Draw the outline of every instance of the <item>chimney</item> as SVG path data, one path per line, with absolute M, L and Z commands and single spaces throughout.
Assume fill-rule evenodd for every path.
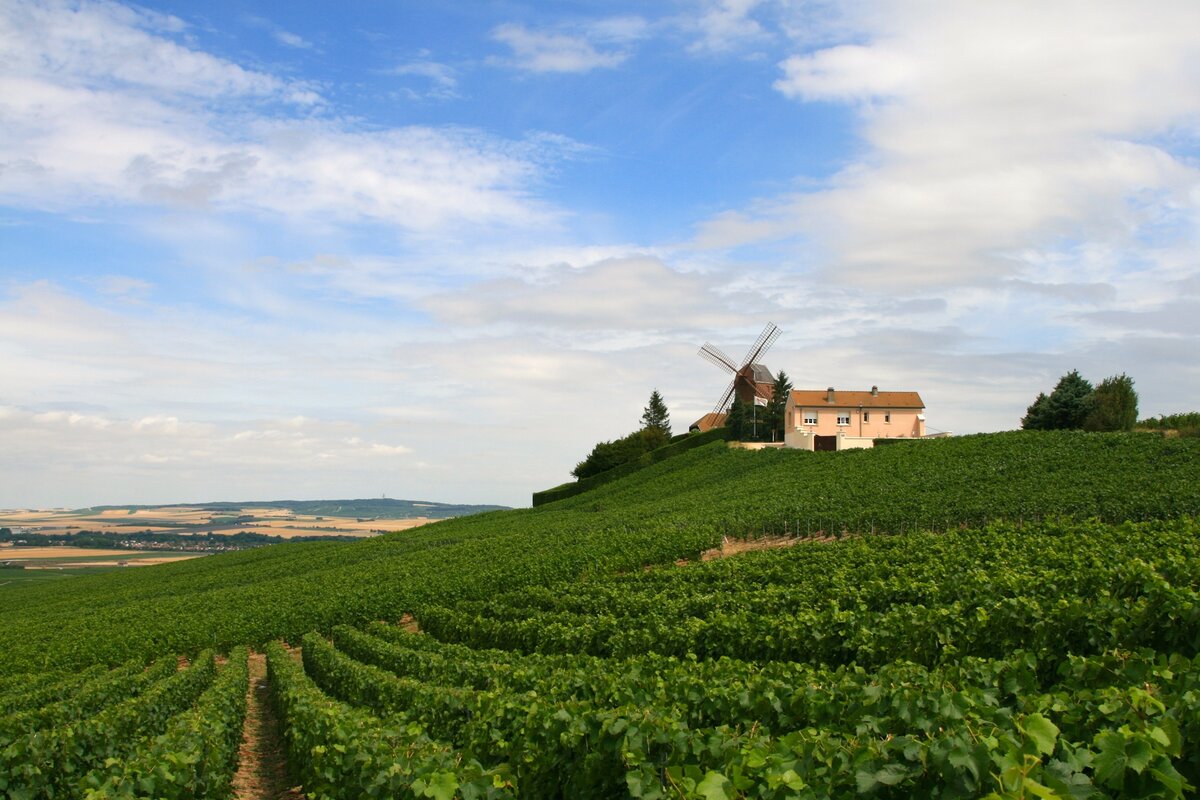
M 879 393 L 878 388 L 878 386 L 874 385 L 871 388 L 871 394 L 873 397 L 877 397 Z
M 827 391 L 827 396 L 826 403 L 835 403 L 835 396 L 834 387 L 830 386 Z

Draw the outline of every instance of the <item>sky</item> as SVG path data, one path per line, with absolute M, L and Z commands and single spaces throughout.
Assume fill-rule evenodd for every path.
M 635 430 L 652 389 L 665 398 L 677 433 L 714 406 L 728 378 L 696 353 L 706 340 L 739 358 L 769 321 L 784 332 L 762 361 L 803 388 L 918 390 L 927 404 L 928 428 L 962 434 L 1015 428 L 1032 399 L 1072 368 L 1094 381 L 1123 372 L 1134 378 L 1143 416 L 1200 409 L 1200 4 L 1194 1 L 792 2 L 785 0 L 668 0 L 664 2 L 178 2 L 0 2 L 0 508 L 371 496 L 528 506 L 530 492 L 562 483 L 594 444 Z

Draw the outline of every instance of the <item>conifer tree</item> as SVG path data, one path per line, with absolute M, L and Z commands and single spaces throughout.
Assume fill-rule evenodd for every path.
M 746 405 L 742 403 L 735 397 L 729 410 L 725 424 L 729 429 L 731 438 L 737 441 L 744 441 L 751 438 L 751 425 Z
M 1039 392 L 1033 403 L 1029 406 L 1021 424 L 1023 429 L 1030 430 L 1049 430 L 1049 418 L 1047 409 L 1048 397 L 1044 392 Z
M 790 380 L 784 371 L 780 371 L 772 387 L 772 396 L 768 402 L 765 415 L 769 433 L 769 441 L 782 441 L 785 434 L 786 411 L 787 401 L 792 389 Z
M 667 407 L 656 388 L 650 397 L 648 406 L 644 408 L 642 419 L 643 429 L 652 428 L 660 430 L 669 437 L 671 433 L 671 424 Z
M 1022 420 L 1022 427 L 1026 429 L 1045 430 L 1066 430 L 1083 428 L 1094 407 L 1095 398 L 1092 384 L 1080 375 L 1077 370 L 1073 370 L 1061 378 L 1049 396 L 1039 395 Z
M 1094 390 L 1092 384 L 1080 375 L 1077 370 L 1073 370 L 1062 377 L 1047 400 L 1047 408 L 1054 429 L 1080 429 L 1091 412 L 1094 404 Z

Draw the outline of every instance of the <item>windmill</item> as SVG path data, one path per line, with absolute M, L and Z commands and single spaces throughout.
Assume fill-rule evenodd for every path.
M 725 413 L 735 395 L 740 402 L 764 405 L 769 398 L 774 378 L 766 367 L 755 361 L 772 346 L 782 331 L 773 323 L 768 323 L 741 363 L 737 366 L 732 359 L 718 348 L 707 342 L 700 348 L 699 355 L 732 375 L 732 379 L 714 409 L 713 414 Z

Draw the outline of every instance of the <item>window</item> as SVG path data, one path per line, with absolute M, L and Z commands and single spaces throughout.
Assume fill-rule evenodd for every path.
M 805 425 L 818 425 L 818 417 L 816 411 L 805 411 L 803 415 L 803 421 Z
M 890 410 L 889 412 L 885 412 L 884 418 L 884 422 L 890 424 L 891 418 Z
M 837 424 L 840 426 L 845 426 L 850 424 L 850 417 L 848 413 L 839 413 L 837 417 Z
M 865 422 L 869 422 L 870 420 L 870 412 L 868 411 L 864 411 L 863 414 L 863 421 Z

